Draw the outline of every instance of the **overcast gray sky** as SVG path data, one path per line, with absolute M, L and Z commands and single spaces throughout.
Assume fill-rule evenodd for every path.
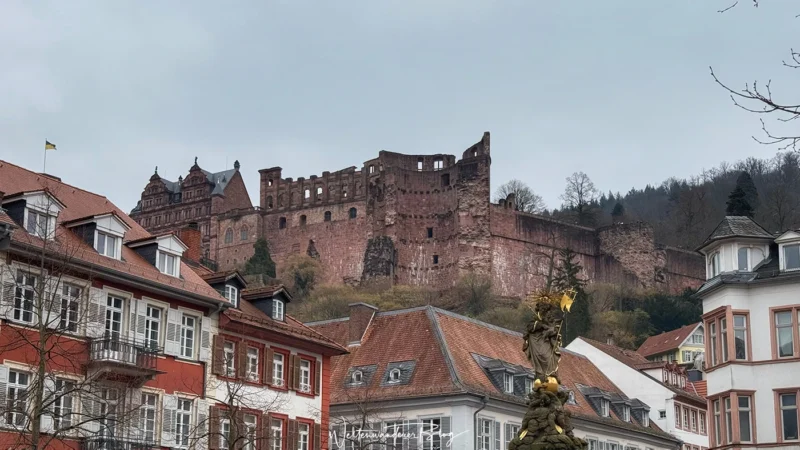
M 764 2 L 756 10 L 748 0 L 722 15 L 716 12 L 735 0 L 607 0 L 535 1 L 531 0 L 275 1 L 1 1 L 0 6 L 0 158 L 40 172 L 45 138 L 58 145 L 57 152 L 49 152 L 47 170 L 73 184 L 105 195 L 125 210 L 133 208 L 156 164 L 161 175 L 173 179 L 187 172 L 196 155 L 202 168 L 217 172 L 239 160 L 253 202 L 258 202 L 258 169 L 281 165 L 285 177 L 295 178 L 359 165 L 382 149 L 406 153 L 460 153 L 488 131 L 492 132 L 492 186 L 519 177 L 544 197 L 549 207 L 559 206 L 566 176 L 584 170 L 601 190 L 625 191 L 674 176 L 687 177 L 724 160 L 773 155 L 777 149 L 757 145 L 750 137 L 761 129 L 757 117 L 737 109 L 709 76 L 709 64 L 732 85 L 771 77 L 778 92 L 790 92 L 791 70 L 780 67 L 796 37 L 799 7 L 791 0 Z

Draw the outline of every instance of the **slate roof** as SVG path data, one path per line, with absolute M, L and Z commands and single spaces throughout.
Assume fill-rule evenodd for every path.
M 185 264 L 181 262 L 181 278 L 165 275 L 133 250 L 123 244 L 120 261 L 99 255 L 96 250 L 62 224 L 79 219 L 109 213 L 113 213 L 123 221 L 129 228 L 125 235 L 125 243 L 149 238 L 153 236 L 105 197 L 67 184 L 53 178 L 47 177 L 7 162 L 0 160 L 0 191 L 6 193 L 6 198 L 28 192 L 46 191 L 64 206 L 58 217 L 55 240 L 46 248 L 54 252 L 68 253 L 74 262 L 87 264 L 97 269 L 97 276 L 101 278 L 103 270 L 122 276 L 162 287 L 167 287 L 215 303 L 229 302 Z M 12 236 L 12 243 L 22 247 L 42 248 L 42 240 L 18 229 Z
M 666 366 L 670 363 L 664 362 L 650 362 L 642 355 L 637 352 L 620 348 L 612 345 L 603 343 L 584 337 L 579 338 L 612 357 L 629 366 L 639 371 L 644 376 L 650 378 L 660 384 L 674 393 L 694 402 L 705 405 L 706 399 L 698 395 L 691 383 L 687 381 L 685 390 L 665 383 L 660 380 L 642 371 Z
M 767 231 L 750 218 L 746 216 L 726 216 L 697 250 L 700 250 L 712 242 L 722 239 L 736 237 L 769 238 L 774 240 L 775 236 Z
M 700 323 L 694 323 L 674 330 L 649 337 L 636 351 L 645 357 L 649 357 L 671 351 L 677 350 L 682 343 L 696 330 Z
M 775 281 L 786 281 L 793 280 L 796 282 L 800 281 L 800 271 L 781 271 L 779 267 L 779 258 L 777 252 L 777 245 L 772 245 L 770 249 L 770 255 L 753 269 L 753 272 L 745 272 L 723 273 L 705 282 L 693 296 L 700 297 L 710 291 L 723 285 L 752 284 L 769 283 Z
M 495 399 L 525 405 L 525 398 L 503 393 L 491 380 L 482 364 L 497 365 L 502 363 L 503 367 L 533 371 L 522 348 L 522 334 L 429 306 L 395 311 L 377 312 L 366 331 L 360 345 L 349 347 L 349 354 L 332 358 L 331 383 L 331 405 L 344 404 L 356 401 L 371 401 L 458 394 L 486 395 Z M 575 417 L 620 428 L 649 434 L 674 441 L 674 437 L 662 431 L 653 422 L 646 428 L 635 422 L 623 422 L 614 412 L 610 418 L 601 417 L 577 388 L 578 384 L 595 387 L 625 397 L 618 387 L 584 356 L 563 349 L 559 372 L 564 387 L 573 391 L 577 404 L 566 406 Z M 389 365 L 402 361 L 415 361 L 415 369 L 406 385 L 388 385 L 382 382 L 382 376 L 374 376 L 369 382 L 357 387 L 351 385 L 349 376 L 354 367 L 375 367 L 375 373 L 383 375 Z M 349 319 L 345 318 L 311 323 L 307 325 L 343 344 L 347 344 Z

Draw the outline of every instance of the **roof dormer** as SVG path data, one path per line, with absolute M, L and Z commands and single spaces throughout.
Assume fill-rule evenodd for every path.
M 72 220 L 63 224 L 80 237 L 88 244 L 92 246 L 99 254 L 117 260 L 121 259 L 121 249 L 125 234 L 131 228 L 116 213 L 112 211 L 113 212 Z
M 743 272 L 752 272 L 754 268 L 769 256 L 769 245 L 774 237 L 750 218 L 745 216 L 726 216 L 698 249 L 706 258 L 707 280 L 724 273 Z
M 796 230 L 792 230 L 784 233 L 774 240 L 777 245 L 778 243 L 778 251 L 779 267 L 781 271 L 789 271 L 800 270 L 800 231 Z
M 61 202 L 48 192 L 44 190 L 40 190 L 9 196 L 3 199 L 2 207 L 7 210 L 8 215 L 31 235 L 47 239 L 51 239 L 55 236 L 56 221 L 59 214 L 66 207 Z
M 271 285 L 258 288 L 246 289 L 241 293 L 241 298 L 248 301 L 257 308 L 276 321 L 286 322 L 286 318 L 285 314 L 286 308 L 286 304 L 292 300 L 292 297 L 282 284 L 277 285 Z
M 182 255 L 188 248 L 175 234 L 170 233 L 159 236 L 153 236 L 126 243 L 127 246 L 132 249 L 154 266 L 163 274 L 180 278 L 180 263 Z

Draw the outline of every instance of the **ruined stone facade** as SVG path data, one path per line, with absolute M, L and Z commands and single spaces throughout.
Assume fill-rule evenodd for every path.
M 644 224 L 623 224 L 594 230 L 516 211 L 513 196 L 498 204 L 491 203 L 490 178 L 491 155 L 489 133 L 485 133 L 481 140 L 463 152 L 460 159 L 448 154 L 410 155 L 381 151 L 377 158 L 366 161 L 360 169 L 352 167 L 307 178 L 283 178 L 281 167 L 260 170 L 259 207 L 230 207 L 210 214 L 204 244 L 221 270 L 239 267 L 252 255 L 254 237 L 266 237 L 278 268 L 291 254 L 312 254 L 324 266 L 323 282 L 331 283 L 383 282 L 446 288 L 454 285 L 461 275 L 472 271 L 490 276 L 499 295 L 522 296 L 544 284 L 553 250 L 570 247 L 578 254 L 586 279 L 674 291 L 698 286 L 705 276 L 702 258 L 694 253 L 657 245 L 651 228 Z

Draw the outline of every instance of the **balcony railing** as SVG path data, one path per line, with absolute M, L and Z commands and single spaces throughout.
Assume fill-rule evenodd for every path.
M 159 447 L 158 443 L 152 442 L 140 441 L 123 438 L 101 437 L 93 437 L 82 442 L 81 450 L 147 450 Z
M 138 343 L 116 337 L 105 337 L 98 339 L 92 340 L 90 347 L 90 360 L 95 363 L 100 362 L 106 362 L 127 365 L 147 370 L 156 370 L 157 355 L 161 352 L 159 348 L 146 346 L 142 343 Z

